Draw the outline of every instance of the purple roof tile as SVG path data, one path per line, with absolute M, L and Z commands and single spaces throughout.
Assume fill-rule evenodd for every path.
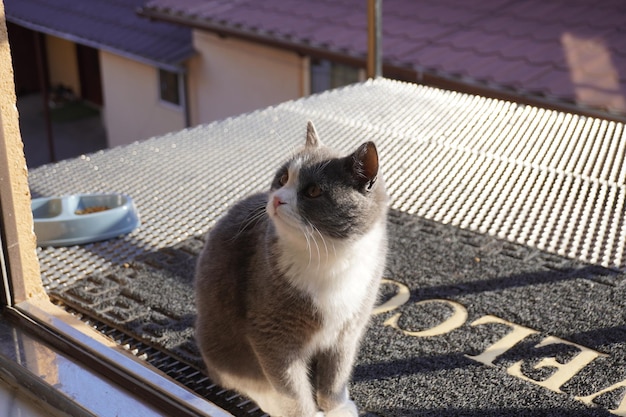
M 182 61 L 190 57 L 194 52 L 189 28 L 162 22 L 154 22 L 137 15 L 136 10 L 145 0 L 56 0 L 52 1 L 30 0 L 4 0 L 6 20 L 34 30 L 73 40 L 78 43 L 130 56 L 166 67 L 178 67 Z M 186 4 L 183 0 L 178 4 Z
M 439 24 L 421 21 L 405 17 L 400 16 L 394 19 L 393 24 L 383 26 L 384 33 L 388 37 L 393 38 L 398 36 L 408 38 L 406 39 L 428 40 L 432 40 L 440 38 L 450 32 L 450 29 Z
M 530 80 L 526 83 L 526 87 L 531 91 L 541 92 L 543 94 L 547 96 L 553 96 L 562 99 L 574 101 L 576 100 L 576 90 L 569 73 L 560 71 L 553 70 L 545 73 L 535 78 Z
M 511 61 L 503 63 L 499 60 L 500 71 L 495 74 L 492 71 L 489 75 L 494 83 L 511 87 L 518 90 L 531 92 L 538 94 L 545 95 L 543 89 L 535 89 L 533 81 L 543 76 L 548 73 L 558 71 L 553 68 L 548 66 L 537 66 L 523 62 L 517 62 Z
M 426 68 L 436 70 L 444 69 L 440 66 L 440 59 L 433 59 L 433 58 L 446 56 L 456 52 L 448 46 L 430 43 L 426 44 L 418 45 L 414 48 L 404 54 L 403 61 L 408 64 L 412 64 L 418 67 Z M 388 55 L 387 51 L 384 55 Z
M 422 49 L 429 41 L 422 39 L 416 40 L 408 39 L 404 37 L 383 37 L 382 42 L 383 42 L 382 49 L 385 53 L 385 59 L 390 61 L 399 63 L 404 62 L 407 66 L 409 61 L 406 56 L 412 51 Z
M 363 32 L 349 27 L 344 27 L 342 28 L 338 28 L 334 30 L 329 30 L 326 28 L 320 28 L 313 32 L 312 33 L 312 39 L 323 45 L 329 45 L 329 48 L 333 48 L 337 45 L 341 45 L 341 47 L 347 51 L 362 51 L 366 50 L 366 45 L 367 39 Z
M 617 74 L 617 85 L 621 87 L 626 76 L 626 31 L 626 3 L 622 0 L 604 0 L 598 4 L 584 0 L 485 0 L 478 2 L 463 0 L 383 0 L 383 58 L 387 65 L 428 72 L 432 75 L 484 82 L 503 91 L 516 90 L 525 94 L 529 91 L 547 97 L 556 97 L 566 101 L 606 108 L 611 106 L 626 115 L 626 105 L 602 92 L 607 89 L 602 84 L 611 72 Z M 224 26 L 237 25 L 239 30 L 247 31 L 251 37 L 260 32 L 290 37 L 289 47 L 296 49 L 315 45 L 350 57 L 365 57 L 367 21 L 365 0 L 216 0 L 148 0 L 145 7 L 146 14 L 153 13 L 165 19 L 169 16 L 200 18 L 207 22 L 221 22 Z M 573 63 L 572 56 L 595 58 L 603 53 L 611 58 L 592 64 Z M 600 100 L 603 95 L 608 97 L 605 104 Z M 625 89 L 616 87 L 616 95 Z M 578 94 L 583 90 L 597 93 Z M 586 76 L 571 77 L 579 73 Z
M 507 14 L 522 19 L 541 21 L 559 12 L 562 7 L 559 2 L 553 1 L 553 2 L 542 0 L 524 0 L 526 1 L 514 2 L 509 2 L 505 8 Z M 569 4 L 567 9 L 573 10 L 577 7 L 575 4 Z

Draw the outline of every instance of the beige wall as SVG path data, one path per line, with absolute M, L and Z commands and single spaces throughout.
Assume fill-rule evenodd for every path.
M 192 125 L 218 120 L 301 97 L 303 93 L 305 59 L 294 53 L 231 38 L 222 38 L 206 32 L 194 30 L 194 46 L 198 54 L 190 61 L 189 96 Z
M 78 71 L 78 65 L 76 51 L 76 45 L 72 42 L 52 36 L 46 36 L 46 46 L 48 59 L 50 82 L 53 88 L 59 84 L 62 84 L 71 88 L 78 98 L 81 96 L 80 83 Z
M 104 120 L 108 137 L 108 143 L 110 147 L 126 144 L 171 132 L 183 129 L 185 126 L 183 109 L 160 101 L 158 87 L 158 72 L 157 68 L 102 51 L 100 51 L 101 66 L 104 101 Z

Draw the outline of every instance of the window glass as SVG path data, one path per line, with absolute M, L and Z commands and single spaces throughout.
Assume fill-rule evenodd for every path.
M 310 74 L 311 86 L 310 90 L 312 94 L 358 82 L 359 80 L 359 68 L 326 60 L 311 59 Z
M 177 105 L 180 105 L 180 91 L 179 74 L 175 72 L 159 69 L 159 74 L 160 96 L 161 100 Z

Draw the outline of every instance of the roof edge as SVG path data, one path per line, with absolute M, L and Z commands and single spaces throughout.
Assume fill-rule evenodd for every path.
M 354 66 L 365 67 L 367 60 L 366 54 L 352 54 L 346 50 L 334 50 L 323 44 L 317 45 L 308 43 L 294 38 L 278 36 L 268 32 L 250 30 L 240 27 L 236 27 L 211 20 L 199 18 L 185 14 L 159 10 L 154 8 L 146 7 L 141 7 L 136 10 L 139 15 L 150 19 L 168 22 L 214 33 L 220 36 L 236 38 L 262 44 L 268 46 L 284 49 L 303 55 L 307 55 L 324 59 L 330 59 Z
M 175 63 L 159 61 L 152 59 L 96 41 L 53 29 L 48 27 L 19 18 L 11 16 L 7 14 L 6 19 L 7 21 L 34 31 L 50 35 L 76 43 L 111 53 L 151 66 L 174 72 L 186 72 L 186 68 L 183 64 L 184 61 L 194 55 L 195 52 L 190 53 L 187 57 L 183 58 L 179 63 Z

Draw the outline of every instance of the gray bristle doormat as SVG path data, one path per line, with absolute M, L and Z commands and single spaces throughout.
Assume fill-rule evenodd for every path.
M 389 217 L 390 248 L 386 279 L 381 291 L 381 303 L 386 311 L 374 315 L 363 343 L 353 375 L 351 395 L 368 416 L 494 416 L 557 416 L 561 417 L 626 415 L 626 274 L 581 263 L 392 210 Z M 67 287 L 55 289 L 51 295 L 66 304 L 200 369 L 202 365 L 193 338 L 194 302 L 192 281 L 195 258 L 203 245 L 202 237 L 194 237 L 175 246 L 140 256 L 130 263 L 90 276 Z

